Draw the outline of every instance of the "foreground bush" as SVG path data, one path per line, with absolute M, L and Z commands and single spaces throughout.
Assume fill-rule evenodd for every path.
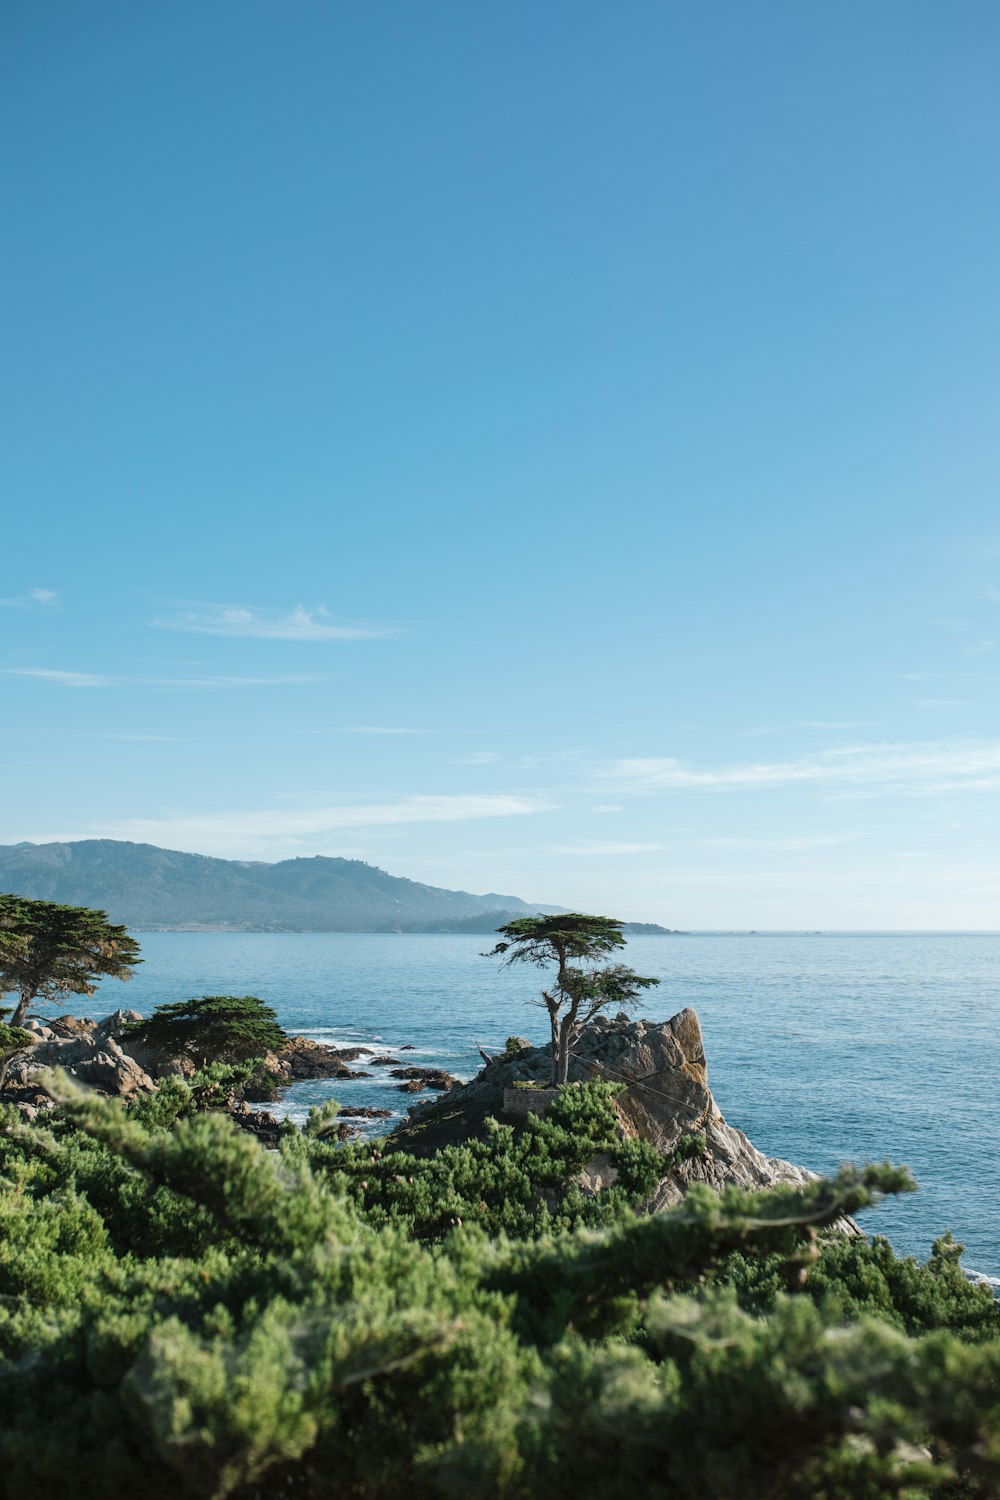
M 519 1135 L 500 1126 L 484 1144 L 446 1149 L 427 1162 L 363 1145 L 339 1152 L 326 1141 L 327 1114 L 268 1154 L 223 1116 L 197 1110 L 196 1088 L 178 1083 L 139 1110 L 65 1092 L 60 1115 L 45 1129 L 6 1115 L 0 1145 L 0 1494 L 87 1500 L 110 1497 L 432 1497 L 773 1497 L 989 1496 L 1000 1475 L 1000 1317 L 989 1291 L 968 1284 L 947 1241 L 925 1267 L 895 1258 L 888 1246 L 822 1238 L 821 1227 L 911 1183 L 891 1166 L 843 1171 L 836 1180 L 754 1195 L 693 1189 L 681 1208 L 649 1219 L 633 1213 L 655 1165 L 644 1152 L 616 1147 L 608 1086 L 578 1087 Z M 612 1192 L 589 1200 L 568 1180 L 596 1150 L 617 1151 L 622 1175 Z

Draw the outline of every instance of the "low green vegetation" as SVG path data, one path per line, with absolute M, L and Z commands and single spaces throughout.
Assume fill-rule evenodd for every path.
M 173 1078 L 129 1109 L 53 1080 L 60 1106 L 44 1125 L 5 1113 L 0 1141 L 0 1493 L 65 1500 L 312 1497 L 653 1497 L 838 1498 L 990 1496 L 1000 1475 L 1000 1313 L 990 1294 L 962 1276 L 956 1245 L 941 1241 L 927 1266 L 896 1258 L 887 1244 L 824 1235 L 823 1225 L 910 1185 L 906 1171 L 888 1166 L 843 1171 L 836 1180 L 758 1194 L 693 1188 L 679 1209 L 649 1217 L 635 1212 L 665 1166 L 647 1146 L 617 1140 L 612 1085 L 568 1087 L 545 1115 L 420 1161 L 384 1142 L 333 1145 L 334 1106 L 314 1113 L 304 1131 L 287 1127 L 278 1152 L 267 1152 L 219 1112 L 235 1071 L 218 1064 L 187 1082 Z M 615 1186 L 588 1196 L 573 1179 L 601 1151 L 619 1171 Z
M 272 1010 L 256 997 L 213 996 L 160 1007 L 130 1038 L 199 1065 L 191 1078 L 170 1077 L 126 1104 L 83 1091 L 64 1074 L 48 1075 L 53 1111 L 0 1109 L 0 1497 L 54 1500 L 333 1500 L 479 1500 L 707 1500 L 985 1500 L 1000 1488 L 1000 1303 L 962 1274 L 959 1245 L 942 1238 L 925 1266 L 837 1230 L 837 1220 L 913 1185 L 905 1170 L 886 1164 L 757 1194 L 694 1185 L 676 1210 L 648 1216 L 641 1211 L 662 1176 L 705 1153 L 704 1137 L 684 1134 L 667 1160 L 645 1142 L 619 1138 L 615 1083 L 563 1086 L 545 1113 L 419 1157 L 388 1140 L 339 1144 L 336 1103 L 312 1111 L 304 1130 L 285 1124 L 269 1151 L 228 1114 L 259 1081 L 263 1056 L 286 1041 Z M 615 923 L 570 916 L 560 928 L 512 924 L 504 941 L 540 955 L 564 948 L 554 989 L 562 1046 L 592 1005 L 636 989 L 631 971 L 573 971 L 567 960 L 618 946 Z M 27 962 L 15 907 L 0 938 L 8 965 Z M 33 1037 L 0 1017 L 0 1065 Z M 78 992 L 65 953 L 50 994 Z M 120 946 L 106 962 L 138 961 Z

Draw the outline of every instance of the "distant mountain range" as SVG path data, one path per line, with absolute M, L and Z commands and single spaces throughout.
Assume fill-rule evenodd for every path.
M 0 846 L 0 890 L 31 898 L 104 909 L 112 921 L 140 930 L 491 932 L 512 917 L 566 911 L 563 907 L 533 905 L 517 897 L 493 893 L 481 895 L 438 888 L 391 875 L 364 862 L 333 857 L 296 858 L 275 863 L 233 861 L 116 840 L 83 840 L 74 842 Z M 630 924 L 626 931 L 667 932 L 654 924 Z

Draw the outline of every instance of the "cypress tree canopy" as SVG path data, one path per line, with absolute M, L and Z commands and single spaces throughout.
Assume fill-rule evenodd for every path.
M 141 962 L 139 943 L 129 936 L 125 927 L 110 923 L 104 911 L 31 900 L 10 893 L 0 895 L 0 993 L 17 992 L 19 999 L 11 1023 L 18 1027 L 24 1020 L 29 1006 L 37 999 L 58 1004 L 70 995 L 93 995 L 100 977 L 128 979 L 134 966 Z
M 256 996 L 210 996 L 159 1005 L 149 1019 L 134 1023 L 128 1029 L 128 1036 L 144 1045 L 162 1050 L 173 1056 L 185 1055 L 202 1066 L 211 1062 L 235 1063 L 261 1057 L 267 1052 L 279 1050 L 287 1039 L 272 1008 Z
M 592 962 L 624 946 L 623 921 L 596 915 L 568 913 L 517 919 L 497 929 L 501 939 L 485 957 L 500 957 L 505 968 L 522 962 L 539 966 L 556 965 L 554 981 L 534 1003 L 547 1011 L 550 1020 L 553 1086 L 567 1083 L 572 1048 L 585 1027 L 601 1012 L 615 1007 L 627 1010 L 635 1006 L 642 991 L 659 984 L 659 979 L 637 975 L 630 967 L 620 963 L 584 969 L 573 965 L 572 960 Z

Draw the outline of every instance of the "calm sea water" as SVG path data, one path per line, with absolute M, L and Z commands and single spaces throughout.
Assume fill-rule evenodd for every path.
M 966 1266 L 1000 1276 L 997 1206 L 1000 1195 L 1000 936 L 911 935 L 697 936 L 632 938 L 625 957 L 638 971 L 664 981 L 646 1002 L 643 1014 L 662 1021 L 689 1004 L 698 1011 L 705 1035 L 710 1083 L 723 1114 L 763 1151 L 822 1172 L 846 1161 L 893 1159 L 911 1166 L 921 1190 L 864 1216 L 865 1229 L 887 1234 L 899 1251 L 925 1257 L 935 1236 L 948 1228 L 966 1244 Z M 111 981 L 77 1013 L 106 1014 L 121 1003 L 147 1012 L 156 1003 L 210 993 L 255 993 L 271 1002 L 285 1028 L 331 1043 L 362 1042 L 394 1055 L 407 1042 L 416 1048 L 401 1060 L 442 1066 L 466 1079 L 480 1065 L 475 1043 L 497 1049 L 513 1033 L 544 1041 L 547 1019 L 529 1004 L 539 971 L 500 971 L 479 953 L 490 944 L 482 935 L 140 934 L 145 961 L 128 986 Z M 377 1069 L 369 1081 L 302 1083 L 289 1090 L 282 1109 L 296 1118 L 331 1095 L 344 1104 L 375 1104 L 403 1114 L 411 1100 Z

